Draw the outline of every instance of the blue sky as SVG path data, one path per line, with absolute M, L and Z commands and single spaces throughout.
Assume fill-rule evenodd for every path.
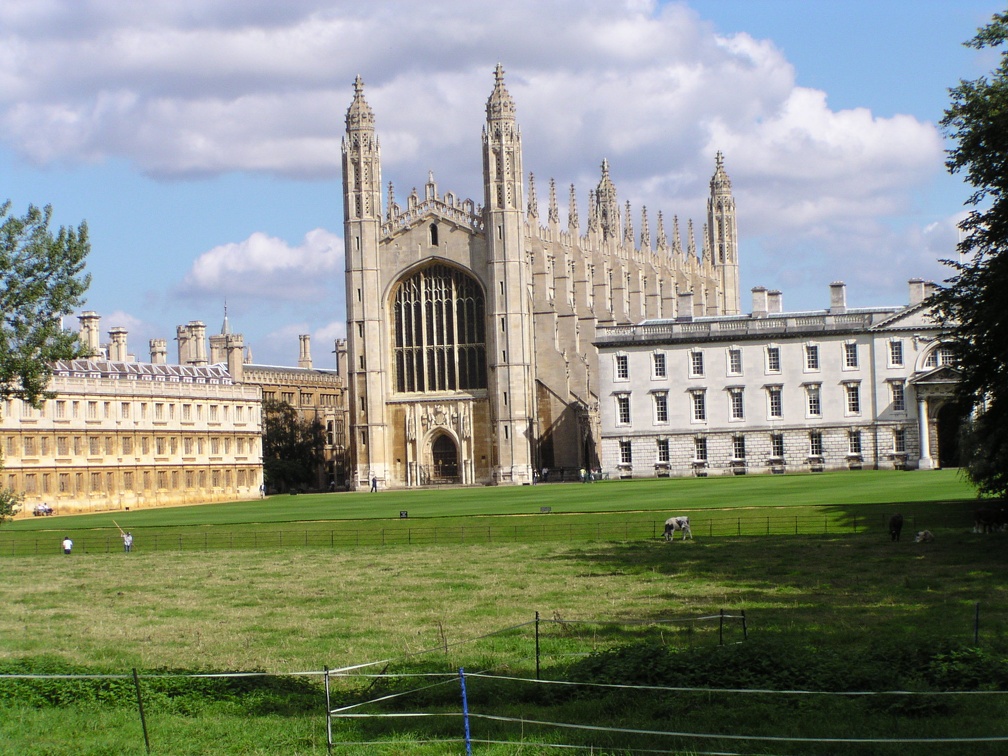
M 243 333 L 257 363 L 297 364 L 299 333 L 310 333 L 316 366 L 332 367 L 332 341 L 344 333 L 340 142 L 355 75 L 362 75 L 381 139 L 383 182 L 393 182 L 399 202 L 433 170 L 439 189 L 482 202 L 480 131 L 497 61 L 503 63 L 522 129 L 526 172 L 535 172 L 539 200 L 545 203 L 549 178 L 555 178 L 564 216 L 570 183 L 576 188 L 582 218 L 604 158 L 639 230 L 641 208 L 646 205 L 653 229 L 657 211 L 702 225 L 715 151 L 723 151 L 738 205 L 743 292 L 758 285 L 781 289 L 786 310 L 826 308 L 830 281 L 845 280 L 850 306 L 906 303 L 908 278 L 944 279 L 940 258 L 952 256 L 967 189 L 943 170 L 945 144 L 937 127 L 954 83 L 989 72 L 996 59 L 961 46 L 1004 4 L 985 0 L 846 1 L 748 0 L 512 2 L 363 3 L 253 0 L 87 0 L 6 0 L 0 7 L 0 194 L 21 214 L 29 204 L 53 204 L 58 224 L 89 223 L 93 248 L 88 268 L 94 278 L 86 307 L 102 315 L 102 328 L 127 327 L 131 351 L 146 360 L 148 338 L 173 338 L 177 325 L 198 319 L 219 330 L 226 299 L 232 328 Z

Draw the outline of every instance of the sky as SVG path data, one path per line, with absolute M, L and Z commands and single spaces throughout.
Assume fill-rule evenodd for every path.
M 176 326 L 198 319 L 218 333 L 226 313 L 259 364 L 297 365 L 300 333 L 310 333 L 315 367 L 334 367 L 333 342 L 345 334 L 340 144 L 357 74 L 376 117 L 384 184 L 393 183 L 399 204 L 433 172 L 439 190 L 483 204 L 481 132 L 498 62 L 516 104 L 527 173 L 533 172 L 544 218 L 550 178 L 555 179 L 562 220 L 573 183 L 582 220 L 603 159 L 637 229 L 645 206 L 653 228 L 658 211 L 702 228 L 716 153 L 721 150 L 736 199 L 743 312 L 751 308 L 750 288 L 780 289 L 785 311 L 827 308 L 830 282 L 846 282 L 848 307 L 907 304 L 909 278 L 943 281 L 950 273 L 939 261 L 953 257 L 968 187 L 944 168 L 947 143 L 938 125 L 957 81 L 987 75 L 997 63 L 995 53 L 962 46 L 994 13 L 1006 11 L 1004 0 L 573 0 L 327 2 L 312 0 L 6 0 L 0 6 L 0 202 L 9 198 L 13 215 L 51 203 L 56 226 L 88 223 L 92 248 L 86 268 L 93 278 L 84 308 L 98 312 L 104 339 L 110 327 L 127 327 L 130 351 L 146 362 L 149 338 L 174 339 Z

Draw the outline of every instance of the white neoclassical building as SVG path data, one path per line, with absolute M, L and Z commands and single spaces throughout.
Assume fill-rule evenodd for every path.
M 925 301 L 934 284 L 912 279 L 908 306 L 847 309 L 844 283 L 830 284 L 830 308 L 817 311 L 783 313 L 780 292 L 754 288 L 752 314 L 651 320 L 635 325 L 598 328 L 595 344 L 600 356 L 601 469 L 612 477 L 637 477 L 766 473 L 871 468 L 879 469 L 928 468 L 958 465 L 957 435 L 962 416 L 951 400 L 958 377 L 951 352 Z M 677 311 L 691 313 L 690 302 L 683 301 Z

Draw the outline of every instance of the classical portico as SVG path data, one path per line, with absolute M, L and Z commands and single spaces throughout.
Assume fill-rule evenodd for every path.
M 918 374 L 910 378 L 909 383 L 913 387 L 917 402 L 920 445 L 918 469 L 933 469 L 946 464 L 940 455 L 935 460 L 935 453 L 940 445 L 940 437 L 946 434 L 958 432 L 958 424 L 953 428 L 942 428 L 938 421 L 939 415 L 946 414 L 941 411 L 953 402 L 960 375 L 957 370 L 947 365 L 943 365 L 927 372 Z

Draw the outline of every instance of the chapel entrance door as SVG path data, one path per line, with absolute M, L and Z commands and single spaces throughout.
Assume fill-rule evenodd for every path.
M 441 434 L 433 441 L 431 449 L 432 459 L 432 482 L 445 482 L 456 483 L 460 482 L 459 475 L 458 449 L 452 438 L 446 434 Z

